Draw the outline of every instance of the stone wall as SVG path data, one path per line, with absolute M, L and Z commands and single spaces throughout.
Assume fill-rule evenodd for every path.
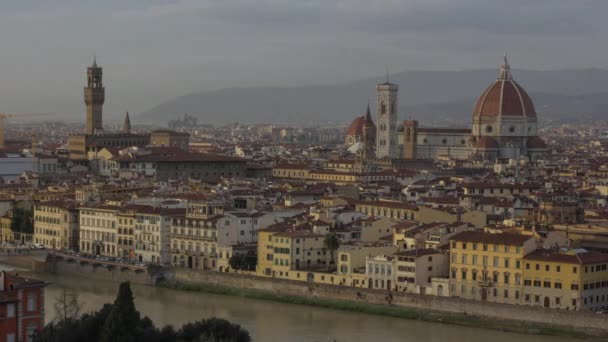
M 475 301 L 451 297 L 441 297 L 393 292 L 392 304 L 405 308 L 430 310 L 498 319 L 511 320 L 576 328 L 595 331 L 595 333 L 608 334 L 608 326 L 605 315 L 599 315 L 594 313 L 547 309 L 545 308 Z M 182 269 L 168 270 L 165 274 L 167 279 L 189 284 L 202 284 L 264 291 L 279 295 L 289 295 L 328 299 L 352 301 L 361 301 L 374 304 L 387 304 L 386 291 L 315 284 L 246 275 L 212 272 L 196 272 Z
M 105 266 L 96 266 L 89 264 L 82 264 L 76 261 L 72 262 L 64 261 L 51 262 L 53 261 L 32 261 L 32 271 L 37 272 L 45 272 L 53 274 L 77 277 L 84 277 L 91 279 L 118 282 L 128 281 L 135 284 L 154 285 L 156 280 L 156 276 L 152 276 L 147 272 L 136 272 L 129 269 L 109 268 Z

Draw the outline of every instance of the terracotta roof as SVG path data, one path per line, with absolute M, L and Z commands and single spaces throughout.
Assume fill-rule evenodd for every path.
M 575 254 L 570 254 L 552 250 L 535 250 L 524 257 L 524 259 L 534 261 L 557 262 L 563 263 L 578 264 L 582 265 L 585 264 L 604 263 L 608 262 L 608 254 L 596 252 L 586 252 Z
M 530 137 L 527 142 L 527 148 L 530 149 L 546 149 L 547 147 L 546 143 L 539 137 L 537 136 L 532 136 L 534 137 Z
M 486 136 L 482 136 L 478 138 L 478 140 L 475 145 L 475 148 L 482 149 L 497 149 L 500 147 L 499 146 L 495 139 L 491 137 Z
M 504 62 L 501 66 L 498 79 L 494 82 L 481 94 L 474 108 L 474 117 L 517 116 L 536 118 L 536 112 L 533 104 L 527 92 L 516 82 L 511 78 L 510 67 L 505 56 Z
M 534 237 L 530 236 L 524 235 L 505 233 L 499 233 L 495 234 L 478 231 L 465 231 L 453 236 L 450 240 L 465 242 L 496 244 L 510 245 L 521 246 L 525 242 Z
M 353 136 L 362 136 L 363 134 L 363 129 L 366 123 L 366 117 L 363 115 L 354 119 L 348 129 L 346 135 Z M 375 127 L 374 123 L 372 122 L 371 121 L 371 126 Z

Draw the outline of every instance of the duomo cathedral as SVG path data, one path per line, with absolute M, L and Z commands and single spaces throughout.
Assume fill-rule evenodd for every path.
M 373 122 L 369 106 L 365 115 L 356 118 L 349 127 L 346 136 L 346 142 L 350 151 L 356 153 L 358 159 L 369 160 L 373 158 L 379 160 L 397 159 L 426 160 L 436 159 L 440 157 L 450 157 L 456 159 L 472 159 L 493 161 L 499 159 L 518 159 L 538 160 L 547 150 L 546 144 L 537 134 L 537 117 L 533 102 L 525 90 L 512 77 L 506 55 L 500 69 L 497 79 L 481 93 L 473 110 L 472 128 L 454 128 L 420 127 L 417 120 L 408 120 L 398 123 L 398 85 L 386 81 L 376 86 L 377 96 L 377 108 L 376 123 Z

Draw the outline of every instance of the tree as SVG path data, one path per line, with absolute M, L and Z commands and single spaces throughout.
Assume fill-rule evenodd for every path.
M 32 211 L 24 208 L 15 207 L 13 208 L 11 224 L 11 230 L 14 232 L 29 233 L 29 234 L 33 233 L 33 215 Z
M 340 241 L 337 235 L 333 232 L 328 232 L 330 233 L 327 233 L 324 239 L 324 247 L 328 250 L 330 251 L 331 260 L 331 264 L 334 264 L 334 252 L 338 249 L 340 245 Z M 328 264 L 328 268 L 329 270 L 329 266 Z
M 237 324 L 233 324 L 223 319 L 213 318 L 186 324 L 176 331 L 173 327 L 169 326 L 158 329 L 148 317 L 141 318 L 135 307 L 131 290 L 128 281 L 121 284 L 114 304 L 106 304 L 98 311 L 68 320 L 56 320 L 44 326 L 40 331 L 35 333 L 33 342 L 79 342 L 83 341 L 100 342 L 114 341 L 147 342 L 250 342 L 251 340 L 248 332 Z M 71 300 L 69 294 L 58 296 L 58 302 L 63 303 L 60 308 L 70 307 Z
M 69 293 L 64 287 L 59 295 L 60 296 L 56 297 L 54 306 L 56 313 L 56 322 L 62 322 L 73 321 L 78 319 L 81 310 L 81 306 L 78 301 L 78 297 L 76 293 Z
M 135 306 L 133 296 L 129 282 L 124 282 L 120 284 L 119 291 L 111 311 L 106 320 L 100 337 L 99 342 L 132 342 L 137 341 L 136 336 L 138 323 L 140 322 L 140 315 Z

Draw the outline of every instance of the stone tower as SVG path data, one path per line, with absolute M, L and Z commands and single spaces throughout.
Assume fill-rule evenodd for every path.
M 371 115 L 371 111 L 368 103 L 363 128 L 363 137 L 362 135 L 363 146 L 362 150 L 363 154 L 363 160 L 367 162 L 372 161 L 376 157 L 375 153 L 376 137 L 376 128 L 374 124 Z
M 397 125 L 397 105 L 398 85 L 388 82 L 388 73 L 386 82 L 377 85 L 377 141 L 376 154 L 378 158 L 382 158 L 386 157 L 393 158 L 398 158 Z
M 102 109 L 105 99 L 105 89 L 102 80 L 102 68 L 97 66 L 96 60 L 94 59 L 92 66 L 87 68 L 87 85 L 84 89 L 84 98 L 87 109 L 87 113 L 85 133 L 88 134 L 95 134 L 96 131 L 103 129 L 102 118 Z
M 403 158 L 411 160 L 416 159 L 417 147 L 417 138 L 418 120 L 405 120 L 403 124 Z
M 125 117 L 122 129 L 123 134 L 124 133 L 131 133 L 131 124 L 129 114 L 127 110 Z

